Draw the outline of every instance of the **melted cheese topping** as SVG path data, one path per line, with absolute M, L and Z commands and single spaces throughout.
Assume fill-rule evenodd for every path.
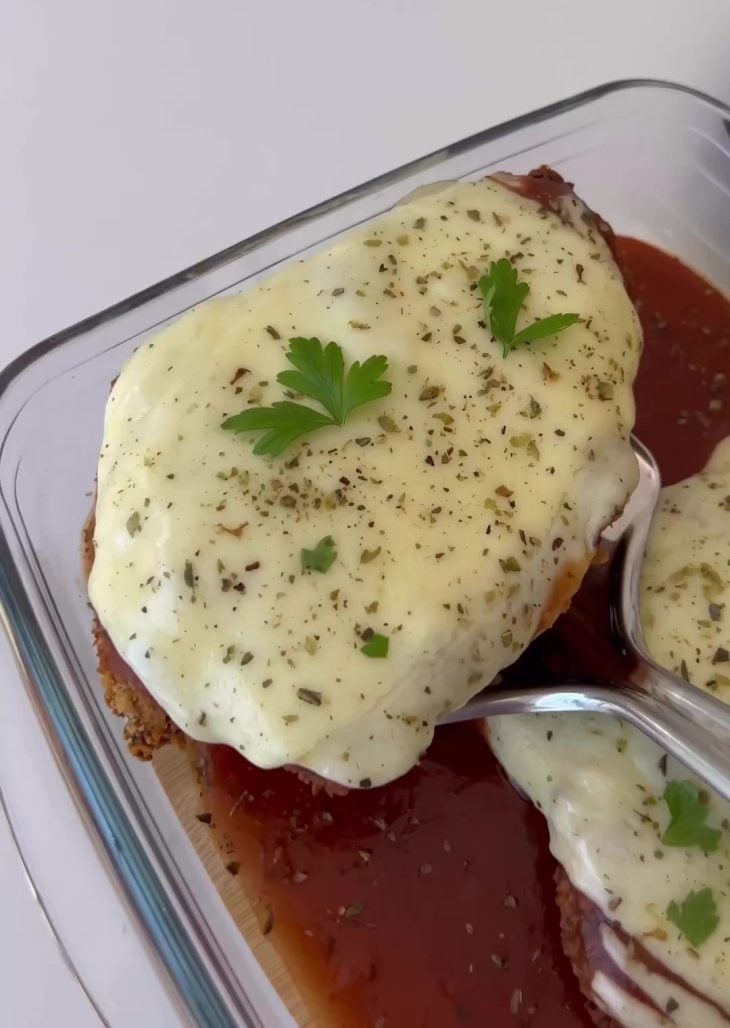
M 467 700 L 528 645 L 555 591 L 572 574 L 574 588 L 601 529 L 622 505 L 637 476 L 628 438 L 634 415 L 631 388 L 641 344 L 638 322 L 609 249 L 574 196 L 565 198 L 559 217 L 493 180 L 449 186 L 406 203 L 305 261 L 292 264 L 242 295 L 214 300 L 192 311 L 141 347 L 122 371 L 109 399 L 98 477 L 94 563 L 89 585 L 93 605 L 117 649 L 176 723 L 194 738 L 229 743 L 261 767 L 298 764 L 351 787 L 382 783 L 406 771 L 426 748 L 440 713 Z M 297 335 L 337 341 L 349 363 L 380 352 L 389 358 L 390 397 L 358 408 L 344 427 L 322 429 L 275 461 L 252 454 L 254 439 L 221 430 L 223 418 L 253 404 L 269 404 L 284 397 L 275 375 L 284 368 L 288 338 Z M 507 254 L 531 287 L 523 322 L 552 313 L 574 311 L 586 320 L 557 336 L 514 351 L 506 358 L 485 329 L 476 281 L 492 261 Z M 302 571 L 300 552 L 327 536 L 334 539 L 338 558 L 326 574 Z M 368 628 L 389 638 L 388 658 L 372 659 L 360 651 Z
M 647 644 L 664 666 L 730 702 L 730 665 L 727 654 L 730 649 L 730 441 L 730 437 L 717 447 L 704 472 L 664 490 L 660 506 L 654 521 L 642 578 L 641 619 Z
M 710 797 L 707 825 L 724 828 L 719 848 L 708 855 L 696 848 L 668 847 L 661 842 L 670 815 L 662 796 L 668 780 L 692 780 L 692 775 L 679 763 L 668 758 L 665 771 L 661 749 L 635 729 L 605 715 L 568 715 L 497 718 L 489 726 L 490 742 L 510 775 L 544 813 L 549 823 L 552 851 L 575 885 L 670 970 L 727 1010 L 730 977 L 730 805 L 716 796 Z M 730 438 L 717 448 L 705 472 L 663 490 L 645 557 L 641 586 L 641 616 L 648 648 L 658 663 L 687 675 L 697 685 L 730 700 L 730 664 L 726 663 L 730 640 Z M 728 1024 L 719 1011 L 675 982 L 648 971 L 611 929 L 604 929 L 604 944 L 615 962 L 662 1009 L 671 1011 L 672 1023 L 691 1028 Z M 711 887 L 720 921 L 718 929 L 695 951 L 666 915 L 669 904 L 705 887 Z M 599 972 L 592 985 L 597 997 L 619 1022 L 631 1027 L 664 1023 L 653 1010 L 631 998 L 611 977 Z

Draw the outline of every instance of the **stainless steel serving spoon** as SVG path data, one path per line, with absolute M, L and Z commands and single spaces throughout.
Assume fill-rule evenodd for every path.
M 470 700 L 465 706 L 442 717 L 440 724 L 517 713 L 541 713 L 584 711 L 607 713 L 628 721 L 654 740 L 665 751 L 675 757 L 725 799 L 730 801 L 730 706 L 657 665 L 648 654 L 639 619 L 639 580 L 652 518 L 659 496 L 661 485 L 659 470 L 652 453 L 634 437 L 632 443 L 640 471 L 639 482 L 621 517 L 602 534 L 603 541 L 616 546 L 613 561 L 618 572 L 611 598 L 611 613 L 621 644 L 636 663 L 624 680 L 572 682 L 569 686 L 543 685 L 506 689 L 494 684 Z

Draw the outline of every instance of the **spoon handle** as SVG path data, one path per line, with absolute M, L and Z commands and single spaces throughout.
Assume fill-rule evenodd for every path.
M 712 695 L 657 665 L 645 657 L 641 656 L 638 668 L 631 676 L 630 684 L 632 689 L 653 698 L 679 715 L 690 720 L 704 733 L 730 752 L 730 706 Z
M 650 737 L 666 752 L 676 758 L 726 801 L 730 801 L 730 731 L 726 707 L 723 717 L 724 727 L 717 721 L 712 721 L 713 729 L 709 730 L 699 715 L 704 705 L 700 703 L 697 708 L 698 718 L 693 717 L 690 711 L 696 708 L 667 702 L 666 694 L 662 691 L 659 695 L 631 693 L 627 690 L 619 691 L 625 706 L 624 716 Z M 700 693 L 701 699 L 713 699 L 704 696 Z
M 730 801 L 730 758 L 729 735 L 722 737 L 707 731 L 703 725 L 683 711 L 666 703 L 663 692 L 659 697 L 633 689 L 600 686 L 587 683 L 573 686 L 543 688 L 533 687 L 505 690 L 497 688 L 488 689 L 471 700 L 462 708 L 448 713 L 439 720 L 441 724 L 459 721 L 522 713 L 547 713 L 589 711 L 609 714 L 626 720 L 652 739 L 664 750 L 674 756 L 724 799 Z

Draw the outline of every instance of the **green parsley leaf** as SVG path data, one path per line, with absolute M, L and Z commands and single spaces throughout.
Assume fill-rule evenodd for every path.
M 294 366 L 278 374 L 277 381 L 286 388 L 316 401 L 326 410 L 327 414 L 297 402 L 282 401 L 265 408 L 250 408 L 225 420 L 222 428 L 235 432 L 266 431 L 254 448 L 254 453 L 278 456 L 296 439 L 326 425 L 343 425 L 351 412 L 359 406 L 388 395 L 392 388 L 391 383 L 381 380 L 388 367 L 387 357 L 381 355 L 373 356 L 362 363 L 355 361 L 346 372 L 343 352 L 338 344 L 331 342 L 324 348 L 318 338 L 294 337 L 285 358 Z
M 351 411 L 363 404 L 390 394 L 392 386 L 388 381 L 378 381 L 386 371 L 388 366 L 386 357 L 382 355 L 375 355 L 368 358 L 361 364 L 357 360 L 349 369 L 346 376 L 343 389 L 343 412 L 341 424 Z
M 319 339 L 297 337 L 291 339 L 286 357 L 296 370 L 284 370 L 277 375 L 277 381 L 287 388 L 317 401 L 325 408 L 336 422 L 342 425 L 344 365 L 344 358 L 341 348 L 332 341 L 324 349 Z
M 298 438 L 315 430 L 334 423 L 331 418 L 312 408 L 288 401 L 275 402 L 271 407 L 252 407 L 225 420 L 222 428 L 238 433 L 263 430 L 265 434 L 258 440 L 254 448 L 254 454 L 278 456 Z
M 667 915 L 669 919 L 683 934 L 692 947 L 700 947 L 713 933 L 717 929 L 719 922 L 715 900 L 711 888 L 705 887 L 697 892 L 691 891 L 683 902 L 679 903 L 672 901 L 667 908 Z
M 315 570 L 321 573 L 326 573 L 332 565 L 337 557 L 337 553 L 334 542 L 331 536 L 327 536 L 322 538 L 312 550 L 301 548 L 301 561 L 303 570 Z
M 344 358 L 341 348 L 333 341 L 323 348 L 319 339 L 298 337 L 290 339 L 290 348 L 286 356 L 297 370 L 286 370 L 277 375 L 277 380 L 284 386 L 321 403 L 339 425 L 344 424 L 348 414 L 358 406 L 389 394 L 392 384 L 379 380 L 387 369 L 387 359 L 381 355 L 370 357 L 361 365 L 358 360 L 344 374 Z
M 578 315 L 570 313 L 568 314 L 556 314 L 537 320 L 517 333 L 512 342 L 512 347 L 555 335 L 572 325 L 581 321 Z
M 387 657 L 389 648 L 389 638 L 377 633 L 373 633 L 361 648 L 361 652 L 369 657 L 376 658 L 383 658 Z
M 490 331 L 497 340 L 502 343 L 504 358 L 517 346 L 554 335 L 581 320 L 577 314 L 558 314 L 539 319 L 524 328 L 520 332 L 516 332 L 517 319 L 530 291 L 529 283 L 519 281 L 517 271 L 508 259 L 503 258 L 491 263 L 488 273 L 479 279 L 478 285 L 485 302 L 485 320 Z
M 518 281 L 517 271 L 508 259 L 502 258 L 496 262 L 492 262 L 488 274 L 479 279 L 479 288 L 485 300 L 485 312 L 486 320 L 494 336 L 505 345 L 505 357 L 509 351 L 509 347 L 515 335 L 517 318 L 530 290 L 528 283 Z
M 717 850 L 721 836 L 721 830 L 709 827 L 705 823 L 709 812 L 707 803 L 703 799 L 697 786 L 689 780 L 682 781 L 672 780 L 667 784 L 663 796 L 670 813 L 670 822 L 662 838 L 664 845 L 682 847 L 697 847 L 708 853 Z

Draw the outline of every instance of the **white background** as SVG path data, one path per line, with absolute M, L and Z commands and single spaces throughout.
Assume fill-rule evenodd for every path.
M 303 207 L 455 139 L 610 79 L 645 75 L 685 82 L 730 101 L 730 6 L 726 0 L 541 0 L 118 0 L 0 0 L 0 365 L 39 339 Z M 100 1022 L 67 967 L 31 893 L 0 812 L 0 1026 L 84 1028 Z M 55 863 L 54 879 L 83 893 L 97 920 L 79 910 L 78 932 L 105 962 L 103 1006 L 112 1025 L 159 1028 L 177 1021 L 159 989 L 149 985 L 147 1014 L 141 1020 L 123 996 L 131 986 L 125 914 L 108 914 L 97 868 L 66 858 L 61 838 L 68 813 L 40 858 Z M 19 683 L 4 645 L 1 649 L 0 714 L 17 739 L 23 719 L 13 706 Z M 50 799 L 29 777 L 24 817 L 42 825 Z M 35 758 L 30 737 L 22 752 Z

